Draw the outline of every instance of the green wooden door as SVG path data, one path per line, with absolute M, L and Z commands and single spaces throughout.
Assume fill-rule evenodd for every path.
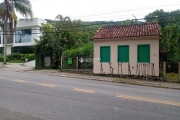
M 122 46 L 118 46 L 118 62 L 129 62 L 129 46 L 128 45 L 124 45 Z
M 148 62 L 149 64 L 150 60 L 150 45 L 138 45 L 138 62 Z
M 110 62 L 110 46 L 101 46 L 100 49 L 100 58 L 101 60 L 99 61 L 104 62 Z

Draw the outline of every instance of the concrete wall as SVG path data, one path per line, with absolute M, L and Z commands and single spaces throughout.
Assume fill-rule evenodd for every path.
M 19 30 L 31 28 L 32 29 L 32 33 L 36 33 L 34 34 L 32 34 L 31 42 L 23 43 L 15 43 L 15 36 L 14 34 L 13 42 L 12 44 L 8 44 L 7 50 L 7 54 L 11 54 L 11 47 L 20 46 L 30 46 L 35 45 L 35 43 L 34 39 L 35 39 L 39 40 L 40 35 L 42 35 L 42 32 L 40 31 L 40 27 L 42 23 L 46 23 L 48 22 L 42 19 L 34 19 L 32 20 L 21 20 L 17 22 L 16 30 Z M 3 36 L 2 29 L 0 29 L 0 34 L 1 32 L 0 36 L 1 36 L 0 42 L 1 40 L 0 47 L 1 47 L 5 46 L 1 43 L 3 43 Z
M 11 47 L 13 46 L 7 46 L 7 55 L 11 54 Z
M 129 61 L 130 65 L 131 75 L 136 75 L 137 65 L 137 45 L 140 44 L 150 44 L 150 63 L 154 63 L 155 75 L 155 76 L 159 76 L 159 38 L 157 37 L 146 37 L 142 38 L 133 38 L 115 39 L 99 39 L 101 40 L 95 39 L 94 42 L 94 65 L 93 72 L 96 73 L 101 73 L 101 64 L 99 59 L 97 58 L 100 58 L 100 46 L 111 46 L 111 63 L 112 61 L 111 67 L 114 68 L 114 74 L 118 74 L 118 69 L 117 54 L 118 45 L 129 45 Z M 111 72 L 110 71 L 109 67 L 110 67 L 109 63 L 102 63 L 103 68 L 103 72 L 107 74 Z M 128 74 L 128 63 L 123 63 L 122 66 L 122 74 Z M 119 68 L 120 70 L 120 67 Z
M 41 23 L 46 23 L 46 21 L 42 19 L 34 19 L 32 20 L 21 20 L 17 22 L 17 28 L 31 27 L 34 26 L 41 26 Z

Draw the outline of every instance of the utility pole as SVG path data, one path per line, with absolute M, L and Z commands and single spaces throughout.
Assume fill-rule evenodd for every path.
M 133 15 L 131 15 L 135 18 L 135 22 L 137 22 L 137 18 Z

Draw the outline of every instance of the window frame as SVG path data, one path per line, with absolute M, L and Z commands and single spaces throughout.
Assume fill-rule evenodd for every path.
M 129 46 L 131 45 L 118 45 L 117 48 L 117 61 L 123 63 L 129 63 L 130 59 L 130 47 Z M 123 62 L 119 60 L 119 47 L 128 47 L 128 60 L 127 61 Z
M 140 63 L 150 63 L 151 59 L 151 48 L 150 44 L 138 44 L 137 47 L 137 62 Z M 148 46 L 149 48 L 149 60 L 147 61 L 139 61 L 139 47 L 142 46 Z
M 103 63 L 107 63 L 111 62 L 111 46 L 104 46 L 100 46 L 100 62 Z M 107 48 L 108 47 L 109 49 L 109 61 L 102 61 L 102 56 L 101 58 L 102 54 L 102 48 Z

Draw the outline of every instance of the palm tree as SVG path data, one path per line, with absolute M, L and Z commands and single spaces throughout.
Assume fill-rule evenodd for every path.
M 10 34 L 13 34 L 15 31 L 16 30 L 17 18 L 15 11 L 19 12 L 22 15 L 27 18 L 29 15 L 31 19 L 33 17 L 33 13 L 31 8 L 31 4 L 30 0 L 3 0 L 2 4 L 1 2 L 0 5 L 0 17 L 1 23 L 3 26 L 4 30 L 3 34 L 4 32 L 4 64 L 6 64 L 7 45 L 7 27 L 9 28 L 10 32 Z
M 66 27 L 70 25 L 71 24 L 71 20 L 70 17 L 67 16 L 63 17 L 62 15 L 58 14 L 55 19 L 57 21 L 61 23 L 61 27 L 67 26 Z

